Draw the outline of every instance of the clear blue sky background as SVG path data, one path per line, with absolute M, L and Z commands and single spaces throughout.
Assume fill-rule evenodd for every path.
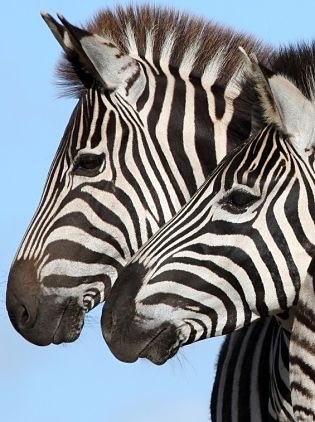
M 24 1 L 11 0 L 1 3 L 1 100 L 0 229 L 0 420 L 6 422 L 84 422 L 88 421 L 99 422 L 205 422 L 209 420 L 209 398 L 213 380 L 215 363 L 221 339 L 212 339 L 184 348 L 178 356 L 160 368 L 145 361 L 130 365 L 120 363 L 112 357 L 102 339 L 99 324 L 99 310 L 95 310 L 87 320 L 83 333 L 77 342 L 64 346 L 37 347 L 28 343 L 14 331 L 8 320 L 5 309 L 5 285 L 11 261 L 38 202 L 48 169 L 74 104 L 74 100 L 56 98 L 57 91 L 53 83 L 54 66 L 60 52 L 59 46 L 40 17 L 38 11 L 61 12 L 72 22 L 78 24 L 83 22 L 101 7 L 114 6 L 115 2 L 110 0 Z M 145 3 L 170 5 L 220 22 L 250 33 L 274 45 L 315 38 L 314 22 L 315 0 L 250 0 L 194 0 L 152 1 Z

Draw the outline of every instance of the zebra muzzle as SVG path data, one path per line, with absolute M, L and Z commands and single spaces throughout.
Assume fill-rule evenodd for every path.
M 173 324 L 163 322 L 153 327 L 150 321 L 138 314 L 136 308 L 136 296 L 146 274 L 146 268 L 140 263 L 130 265 L 127 271 L 122 270 L 110 293 L 108 301 L 104 305 L 101 322 L 103 336 L 112 353 L 120 360 L 124 362 L 135 362 L 139 357 L 148 359 L 154 363 L 160 365 L 174 355 L 178 349 L 177 330 Z M 119 294 L 120 290 L 124 294 Z
M 39 282 L 34 282 L 36 279 L 35 263 L 31 261 L 16 261 L 10 271 L 6 297 L 6 304 L 9 317 L 15 329 L 27 340 L 37 345 L 44 346 L 48 345 L 52 343 L 57 344 L 64 342 L 71 342 L 77 339 L 81 331 L 84 321 L 85 311 L 75 298 L 67 297 L 62 299 L 55 294 L 45 295 Z

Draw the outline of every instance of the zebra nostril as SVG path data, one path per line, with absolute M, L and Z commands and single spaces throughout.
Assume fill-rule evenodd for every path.
M 20 328 L 25 328 L 23 329 L 31 328 L 32 324 L 33 326 L 33 321 L 31 315 L 31 314 L 25 305 L 19 305 L 16 314 L 16 320 Z

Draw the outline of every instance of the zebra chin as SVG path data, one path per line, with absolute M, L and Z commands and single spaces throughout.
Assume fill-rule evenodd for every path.
M 177 352 L 179 348 L 179 344 L 177 340 L 176 327 L 172 325 L 167 326 L 163 326 L 158 329 L 156 335 L 152 334 L 152 340 L 149 336 L 149 341 L 147 345 L 143 348 L 139 355 L 140 358 L 145 358 L 149 360 L 153 363 L 157 365 L 161 365 L 174 356 Z
M 114 356 L 121 361 L 128 363 L 132 363 L 138 360 L 138 358 L 145 358 L 157 365 L 162 365 L 176 354 L 180 346 L 177 335 L 177 330 L 175 326 L 171 324 L 164 324 L 154 329 L 147 330 L 147 331 L 137 324 L 128 324 L 128 331 L 126 331 L 122 325 L 117 325 L 114 330 L 103 332 L 105 340 Z M 106 326 L 106 319 L 102 321 Z

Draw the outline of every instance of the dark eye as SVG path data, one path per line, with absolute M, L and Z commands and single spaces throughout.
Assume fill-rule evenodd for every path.
M 73 168 L 73 173 L 77 175 L 90 176 L 94 176 L 100 173 L 102 167 L 104 162 L 105 157 L 104 154 L 99 155 L 93 154 L 81 154 L 75 158 Z
M 256 201 L 260 198 L 259 197 L 243 189 L 235 189 L 226 196 L 223 200 L 223 204 L 224 208 L 226 208 L 230 211 L 236 213 L 240 213 L 244 211 L 251 205 Z

